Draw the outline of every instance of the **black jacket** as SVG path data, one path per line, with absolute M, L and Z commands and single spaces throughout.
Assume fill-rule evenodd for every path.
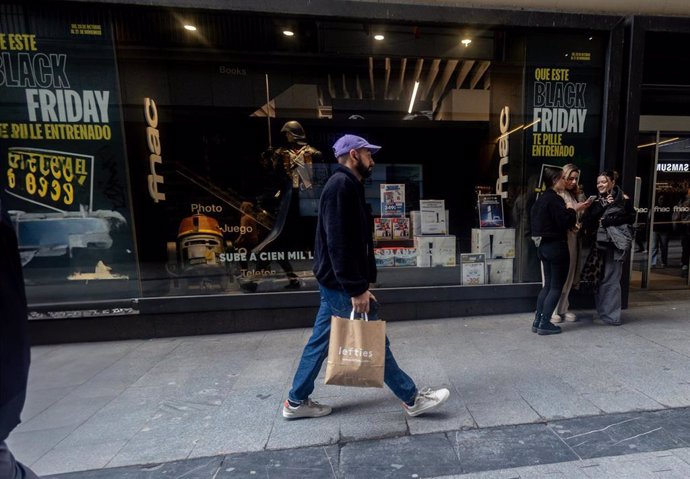
M 315 257 L 313 271 L 318 282 L 328 288 L 343 291 L 353 297 L 361 294 L 368 290 L 369 284 L 376 281 L 376 268 L 373 250 L 372 220 L 368 205 L 365 200 L 363 185 L 349 169 L 341 165 L 337 165 L 333 174 L 327 182 L 320 197 L 319 214 L 317 223 L 315 243 Z
M 27 333 L 27 308 L 22 270 L 15 233 L 11 222 L 2 205 L 2 198 L 0 198 L 0 442 L 4 441 L 12 430 L 20 422 L 20 414 L 24 404 L 30 359 L 29 343 Z
M 614 198 L 614 202 L 608 205 L 603 198 L 596 199 L 593 203 L 584 213 L 582 219 L 583 228 L 587 234 L 594 235 L 599 225 L 599 221 L 601 218 L 601 225 L 605 227 L 612 226 L 617 226 L 634 223 L 635 215 L 635 211 L 631 201 L 625 197 L 624 193 L 618 186 L 614 186 L 611 192 Z M 611 210 L 605 216 L 604 213 L 607 210 Z
M 553 189 L 549 188 L 541 196 L 532 207 L 531 212 L 531 234 L 536 237 L 540 237 L 544 240 L 567 240 L 567 232 L 576 224 L 576 214 L 575 210 L 567 208 L 564 200 Z

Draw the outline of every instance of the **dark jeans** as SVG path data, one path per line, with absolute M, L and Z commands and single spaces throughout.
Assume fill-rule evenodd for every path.
M 670 234 L 667 232 L 661 232 L 655 231 L 652 238 L 653 242 L 652 251 L 652 265 L 659 263 L 663 265 L 668 265 L 668 258 L 669 240 Z
M 538 249 L 538 256 L 542 263 L 544 272 L 544 285 L 537 298 L 537 306 L 536 310 L 537 314 L 542 314 L 545 319 L 549 321 L 559 301 L 563 287 L 567 278 L 569 267 L 569 253 L 566 239 L 562 240 L 550 241 L 542 241 Z

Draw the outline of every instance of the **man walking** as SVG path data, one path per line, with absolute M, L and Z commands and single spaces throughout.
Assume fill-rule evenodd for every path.
M 351 312 L 368 314 L 370 320 L 377 320 L 377 301 L 369 289 L 369 284 L 375 282 L 377 274 L 373 250 L 372 219 L 365 199 L 363 181 L 370 176 L 375 164 L 372 155 L 380 150 L 381 146 L 373 145 L 363 138 L 353 135 L 343 135 L 332 147 L 338 162 L 321 195 L 315 243 L 315 258 L 313 271 L 319 284 L 321 299 L 311 337 L 305 347 L 289 393 L 283 407 L 283 416 L 288 419 L 325 416 L 333 412 L 331 407 L 317 403 L 309 398 L 314 389 L 315 380 L 328 353 L 331 315 L 349 317 Z M 448 389 L 426 389 L 419 391 L 414 382 L 397 364 L 389 347 L 389 341 L 386 336 L 386 353 L 384 375 L 384 382 L 403 403 L 403 409 L 409 416 L 418 416 L 443 403 L 449 396 Z
M 28 468 L 15 460 L 5 441 L 10 433 L 20 422 L 20 415 L 24 405 L 30 359 L 30 352 L 27 334 L 27 308 L 22 270 L 16 236 L 11 221 L 6 213 L 0 195 L 0 479 L 37 479 L 36 475 Z

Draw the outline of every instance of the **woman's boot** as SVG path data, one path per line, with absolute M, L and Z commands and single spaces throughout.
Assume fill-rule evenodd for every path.
M 539 325 L 541 321 L 541 314 L 537 312 L 536 314 L 535 312 L 535 318 L 532 324 L 532 331 L 533 333 L 537 333 Z
M 561 328 L 553 324 L 543 315 L 542 316 L 541 321 L 537 329 L 537 333 L 540 335 L 545 335 L 556 334 L 561 333 Z

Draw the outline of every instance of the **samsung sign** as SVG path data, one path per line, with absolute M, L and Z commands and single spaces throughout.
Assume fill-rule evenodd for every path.
M 659 163 L 657 166 L 657 172 L 674 173 L 685 173 L 690 172 L 690 163 Z

